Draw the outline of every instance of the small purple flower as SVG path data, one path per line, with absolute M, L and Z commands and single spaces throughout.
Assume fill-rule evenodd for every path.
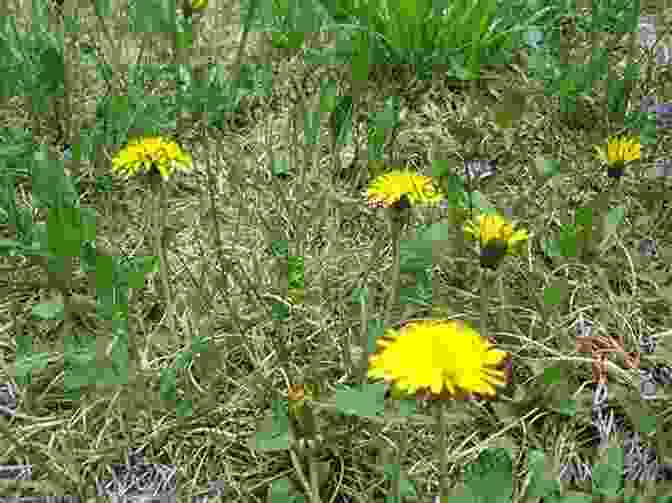
M 624 475 L 626 480 L 633 481 L 655 480 L 659 471 L 659 465 L 655 449 L 649 447 L 643 443 L 637 432 L 627 431 L 624 436 Z
M 657 256 L 657 247 L 656 242 L 650 238 L 646 238 L 640 241 L 639 248 L 640 254 L 645 257 L 649 257 L 649 258 Z
M 640 109 L 642 113 L 656 113 L 656 127 L 664 129 L 672 127 L 672 103 L 665 103 L 657 104 L 657 97 L 648 95 L 642 97 L 640 101 Z
M 16 387 L 13 383 L 9 382 L 7 383 L 0 384 L 0 415 L 13 416 L 15 413 L 17 406 L 17 398 Z
M 672 47 L 666 46 L 658 46 L 656 49 L 656 64 L 661 65 L 668 65 L 672 64 Z
M 595 387 L 593 393 L 593 397 L 592 408 L 594 411 L 599 410 L 603 410 L 606 406 L 608 398 L 608 394 L 607 383 L 598 383 Z
M 580 460 L 572 460 L 562 465 L 559 476 L 560 480 L 571 483 L 584 482 L 592 479 L 592 474 L 590 465 Z
M 465 162 L 465 177 L 482 180 L 494 176 L 497 172 L 497 162 L 489 160 L 470 160 Z
M 640 395 L 643 400 L 652 400 L 657 398 L 656 391 L 656 383 L 655 378 L 652 372 L 649 370 L 640 369 L 640 374 L 641 379 L 640 386 Z
M 672 127 L 672 103 L 664 103 L 662 104 L 657 104 L 654 108 L 656 115 L 656 126 L 659 128 L 666 129 Z
M 610 409 L 605 413 L 599 409 L 593 412 L 593 424 L 598 430 L 600 441 L 600 448 L 604 448 L 607 444 L 610 436 L 616 431 L 614 425 L 614 414 L 612 409 Z
M 646 354 L 651 354 L 655 351 L 657 343 L 656 339 L 651 336 L 652 335 L 646 334 L 642 334 L 639 339 L 640 351 Z
M 578 337 L 588 337 L 591 335 L 593 324 L 589 319 L 584 319 L 581 314 L 575 323 L 576 335 Z
M 655 164 L 655 168 L 656 176 L 661 177 L 672 177 L 672 159 L 658 159 Z
M 646 49 L 651 49 L 657 39 L 655 24 L 655 16 L 640 16 L 639 33 L 640 31 L 640 46 Z
M 664 386 L 672 384 L 672 368 L 664 364 L 656 364 L 652 370 L 653 377 L 656 383 Z

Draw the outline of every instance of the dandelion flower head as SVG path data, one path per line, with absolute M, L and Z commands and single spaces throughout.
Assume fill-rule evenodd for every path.
M 398 330 L 390 330 L 378 340 L 379 350 L 370 357 L 368 376 L 375 379 L 382 378 L 393 383 L 398 390 L 408 394 L 430 395 L 439 398 L 463 398 L 475 395 L 486 397 L 495 396 L 497 386 L 504 386 L 508 380 L 507 370 L 500 368 L 509 362 L 510 355 L 506 352 L 495 348 L 493 344 L 467 325 L 460 321 L 426 320 L 406 324 Z
M 152 169 L 156 169 L 164 180 L 168 180 L 176 170 L 188 172 L 192 170 L 193 164 L 191 156 L 180 148 L 179 144 L 161 137 L 145 137 L 139 139 L 131 140 L 115 157 L 112 161 L 112 171 L 128 179 L 132 176 L 143 173 L 149 173 Z
M 386 173 L 375 178 L 368 187 L 366 194 L 369 206 L 374 207 L 383 207 L 388 208 L 393 206 L 399 202 L 404 195 L 413 206 L 420 204 L 438 204 L 443 200 L 443 196 L 434 186 L 431 178 L 426 176 L 417 174 L 407 170 L 398 169 Z

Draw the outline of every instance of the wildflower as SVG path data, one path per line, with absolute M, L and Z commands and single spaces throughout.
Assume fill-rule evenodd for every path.
M 646 238 L 640 241 L 639 248 L 640 254 L 647 258 L 651 258 L 656 257 L 658 253 L 656 241 L 650 238 Z
M 660 363 L 659 364 L 655 364 L 653 368 L 651 369 L 653 377 L 656 383 L 660 384 L 662 386 L 667 386 L 672 384 L 672 369 L 670 366 Z
M 177 143 L 160 137 L 146 137 L 130 141 L 128 145 L 118 153 L 112 161 L 113 166 L 112 171 L 121 175 L 127 179 L 137 174 L 144 173 L 158 172 L 164 180 L 168 180 L 176 170 L 188 172 L 192 170 L 193 162 L 189 154 L 182 150 Z
M 613 178 L 617 179 L 621 177 L 626 163 L 641 159 L 641 146 L 639 141 L 631 137 L 613 137 L 608 140 L 606 152 L 602 147 L 595 146 L 599 158 L 608 165 L 608 175 Z
M 650 447 L 642 440 L 637 432 L 627 431 L 624 436 L 624 461 L 623 474 L 625 479 L 629 481 L 648 481 L 655 480 L 659 471 L 659 460 L 655 448 Z
M 527 240 L 529 236 L 525 230 L 518 230 L 514 232 L 514 225 L 508 222 L 501 216 L 494 214 L 492 215 L 480 215 L 465 224 L 464 229 L 466 237 L 479 239 L 481 250 L 481 266 L 496 270 L 496 268 L 505 255 L 513 253 L 517 245 Z
M 397 169 L 376 177 L 369 186 L 366 192 L 369 206 L 374 207 L 389 207 L 423 204 L 437 204 L 441 202 L 444 196 L 435 188 L 430 177 L 414 173 L 410 171 Z
M 640 369 L 640 375 L 641 379 L 640 386 L 640 395 L 643 400 L 652 400 L 657 398 L 656 391 L 656 381 L 653 372 L 647 369 Z
M 570 483 L 574 483 L 574 484 L 590 480 L 592 480 L 592 470 L 590 465 L 584 462 L 577 456 L 577 459 L 568 462 L 562 465 L 559 475 L 560 480 Z
M 208 0 L 190 0 L 190 6 L 193 12 L 194 11 L 198 11 L 203 10 L 207 7 L 208 3 Z
M 383 378 L 392 383 L 398 391 L 423 397 L 470 399 L 476 397 L 493 397 L 496 393 L 495 386 L 505 386 L 510 376 L 510 354 L 495 348 L 493 344 L 467 325 L 458 321 L 426 320 L 410 322 L 397 330 L 391 328 L 378 342 L 378 351 L 370 356 L 368 376 L 372 378 Z

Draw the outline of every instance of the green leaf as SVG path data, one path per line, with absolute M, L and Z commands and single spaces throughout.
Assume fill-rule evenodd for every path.
M 44 352 L 42 353 L 32 353 L 27 356 L 22 356 L 16 360 L 15 365 L 16 376 L 23 378 L 29 375 L 33 370 L 43 370 L 48 365 L 49 353 Z
M 576 257 L 578 252 L 578 236 L 576 227 L 573 225 L 563 225 L 560 231 L 560 234 L 556 242 L 561 255 L 562 256 L 568 258 Z
M 430 270 L 416 272 L 416 282 L 414 286 L 401 288 L 399 294 L 399 302 L 405 304 L 411 304 L 428 307 L 431 306 L 433 293 Z
M 181 399 L 177 401 L 176 408 L 176 415 L 179 417 L 189 417 L 193 415 L 193 401 L 189 399 L 185 400 Z
M 376 340 L 385 333 L 385 328 L 383 324 L 383 320 L 377 319 L 368 320 L 367 330 L 368 354 L 372 354 L 376 349 L 377 345 Z
M 382 414 L 384 410 L 384 401 L 385 385 L 381 383 L 370 384 L 366 383 L 361 389 L 355 388 L 351 388 L 344 386 L 337 389 L 334 394 L 335 405 L 337 410 L 346 415 L 352 415 L 360 417 L 373 417 Z
M 98 291 L 104 291 L 112 289 L 114 278 L 114 261 L 113 257 L 96 254 L 95 263 L 95 285 Z
M 58 256 L 65 257 L 74 257 L 79 256 L 82 243 L 86 237 L 82 222 L 80 209 L 72 207 L 64 207 L 62 208 L 50 208 L 47 218 L 47 227 L 49 248 L 51 252 Z
M 607 457 L 607 462 L 598 464 L 594 467 L 592 474 L 592 485 L 593 493 L 609 497 L 616 497 L 620 495 L 622 491 L 623 457 L 623 449 L 617 446 L 608 448 L 606 455 Z
M 289 256 L 287 260 L 288 262 L 288 279 L 289 289 L 301 289 L 305 288 L 304 269 L 304 257 L 300 256 Z
M 31 310 L 31 314 L 35 317 L 44 320 L 62 320 L 64 315 L 64 307 L 63 303 L 57 302 L 46 302 L 35 305 Z
M 288 255 L 289 244 L 287 240 L 281 239 L 283 240 L 274 240 L 271 244 L 271 252 L 274 257 L 283 257 Z
M 329 120 L 332 137 L 332 140 L 336 142 L 337 145 L 343 145 L 347 138 L 352 127 L 353 100 L 352 96 L 342 96 L 337 99 L 336 106 Z
M 617 206 L 609 211 L 605 217 L 604 222 L 604 232 L 603 243 L 605 243 L 611 236 L 615 234 L 618 228 L 624 220 L 625 214 L 625 208 L 622 206 Z
M 547 367 L 542 374 L 541 378 L 543 383 L 549 386 L 561 380 L 563 376 L 562 368 L 558 367 Z
M 326 115 L 331 114 L 336 106 L 338 89 L 336 81 L 332 79 L 321 82 L 320 101 L 320 113 Z
M 257 427 L 255 434 L 251 436 L 248 442 L 249 448 L 255 451 L 262 452 L 283 451 L 289 449 L 291 441 L 289 430 L 289 418 L 284 407 L 282 402 L 278 400 L 274 400 L 272 407 L 272 414 L 264 419 Z
M 477 460 L 466 466 L 464 475 L 465 483 L 475 497 L 484 502 L 503 503 L 510 503 L 513 492 L 513 463 L 509 452 L 503 448 L 488 448 L 481 452 Z
M 548 471 L 546 456 L 543 451 L 534 449 L 528 452 L 528 471 L 530 475 L 529 483 L 527 487 L 526 494 L 528 497 L 537 498 L 541 497 L 544 498 L 560 493 L 560 488 L 559 483 L 555 480 L 546 478 Z
M 126 273 L 127 277 L 127 281 L 130 288 L 138 289 L 142 289 L 145 284 L 145 276 L 147 275 L 147 271 L 143 270 L 138 271 L 129 271 Z M 98 281 L 98 271 L 96 271 L 96 278 Z M 111 286 L 111 282 L 110 280 L 109 286 Z
M 177 356 L 175 360 L 174 367 L 180 370 L 186 369 L 193 360 L 193 352 L 190 350 L 182 350 Z
M 361 305 L 365 305 L 368 301 L 369 296 L 369 292 L 367 287 L 357 287 L 353 289 L 351 296 L 351 302 Z
M 176 377 L 177 377 L 176 371 L 172 368 L 168 367 L 161 370 L 160 377 L 160 395 L 163 400 L 170 401 L 175 400 L 177 397 Z
M 559 306 L 565 299 L 568 293 L 568 289 L 567 282 L 561 279 L 555 281 L 550 285 L 545 287 L 543 291 L 543 299 L 544 305 L 550 308 Z
M 541 241 L 542 250 L 545 256 L 549 258 L 554 258 L 562 256 L 561 248 L 558 240 L 554 240 L 547 237 L 543 237 Z
M 287 159 L 283 158 L 276 158 L 272 160 L 271 168 L 271 172 L 273 176 L 278 177 L 286 177 L 290 175 L 289 163 Z
M 289 306 L 283 302 L 275 301 L 272 305 L 271 310 L 271 314 L 273 319 L 279 321 L 286 321 L 289 317 Z
M 582 493 L 577 491 L 566 491 L 563 495 L 561 502 L 564 503 L 592 503 L 594 500 L 593 495 L 589 494 Z
M 576 415 L 577 409 L 577 404 L 576 400 L 570 399 L 565 399 L 557 403 L 552 409 L 558 413 L 565 416 L 572 417 Z
M 295 499 L 292 494 L 293 490 L 293 483 L 287 478 L 282 478 L 272 482 L 268 489 L 268 495 L 266 499 L 267 503 L 295 503 Z

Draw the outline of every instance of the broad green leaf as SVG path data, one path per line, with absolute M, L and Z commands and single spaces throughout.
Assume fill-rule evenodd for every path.
M 498 503 L 510 503 L 513 492 L 513 463 L 508 450 L 501 448 L 486 448 L 475 461 L 466 466 L 464 475 L 465 483 L 471 491 L 480 501 Z
M 638 427 L 639 431 L 644 434 L 650 434 L 656 431 L 657 420 L 655 416 L 645 415 L 640 417 Z
M 64 307 L 63 303 L 59 302 L 46 302 L 35 305 L 31 310 L 32 315 L 37 318 L 45 320 L 62 320 L 64 313 Z
M 550 285 L 545 287 L 543 291 L 543 297 L 544 305 L 548 307 L 556 307 L 562 303 L 566 297 L 568 292 L 567 291 L 568 287 L 566 281 L 560 280 L 556 280 Z
M 384 410 L 384 385 L 380 383 L 370 384 L 366 383 L 361 389 L 355 388 L 351 388 L 343 386 L 337 389 L 334 394 L 335 406 L 342 413 L 348 415 L 354 415 L 360 417 L 372 417 L 382 414 Z
M 592 488 L 594 494 L 610 497 L 617 497 L 622 491 L 623 457 L 623 450 L 619 447 L 610 447 L 606 452 L 607 462 L 598 464 L 593 468 L 592 477 Z
M 333 112 L 336 105 L 338 89 L 336 81 L 331 79 L 321 82 L 320 103 L 319 105 L 320 109 L 320 113 L 327 115 Z
M 23 356 L 17 359 L 15 364 L 16 377 L 26 377 L 34 370 L 43 370 L 48 365 L 49 353 L 44 352 L 42 353 L 33 353 L 28 356 Z
M 189 399 L 179 399 L 176 404 L 176 415 L 179 417 L 189 417 L 193 415 L 193 401 Z
M 547 367 L 542 374 L 541 378 L 543 383 L 549 386 L 557 382 L 562 379 L 563 375 L 562 369 L 559 367 Z

